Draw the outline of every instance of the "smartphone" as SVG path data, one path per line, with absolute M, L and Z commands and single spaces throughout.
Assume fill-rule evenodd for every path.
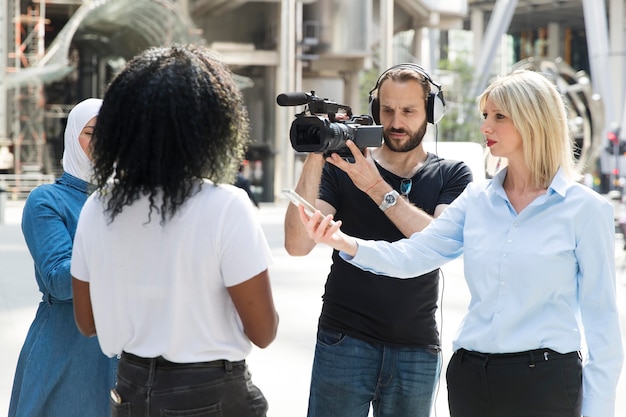
M 287 197 L 291 202 L 297 206 L 301 206 L 301 205 L 305 207 L 305 211 L 310 217 L 315 213 L 316 209 L 314 206 L 292 189 L 283 189 L 282 191 L 283 195 Z
M 314 214 L 317 209 L 309 202 L 292 189 L 283 189 L 282 191 L 283 195 L 287 197 L 294 205 L 299 206 L 301 205 L 304 206 L 306 214 L 310 216 Z M 329 225 L 333 225 L 336 223 L 332 220 Z

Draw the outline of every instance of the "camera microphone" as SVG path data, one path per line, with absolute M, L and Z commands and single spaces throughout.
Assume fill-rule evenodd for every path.
M 308 93 L 302 92 L 294 92 L 292 93 L 283 93 L 278 95 L 276 100 L 279 106 L 296 106 L 308 104 L 311 100 L 312 95 Z

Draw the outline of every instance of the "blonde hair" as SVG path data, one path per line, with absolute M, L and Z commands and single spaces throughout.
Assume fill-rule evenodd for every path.
M 510 118 L 522 138 L 522 144 L 525 161 L 532 174 L 532 180 L 537 187 L 547 188 L 560 167 L 569 178 L 576 180 L 579 176 L 575 164 L 573 139 L 569 129 L 565 104 L 555 85 L 544 76 L 531 70 L 517 70 L 508 75 L 495 78 L 478 98 L 478 106 L 482 114 L 488 98 L 506 116 Z

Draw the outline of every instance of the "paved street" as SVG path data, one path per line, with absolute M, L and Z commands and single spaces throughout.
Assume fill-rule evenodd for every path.
M 286 203 L 280 202 L 276 204 L 262 204 L 259 214 L 274 254 L 274 265 L 270 267 L 275 299 L 281 319 L 277 340 L 265 350 L 255 349 L 248 360 L 254 382 L 262 389 L 270 403 L 269 417 L 306 417 L 309 379 L 313 354 L 316 326 L 320 308 L 322 291 L 329 264 L 330 248 L 318 246 L 308 257 L 296 258 L 288 256 L 283 248 L 283 234 L 282 223 Z M 0 415 L 6 417 L 14 369 L 21 346 L 39 301 L 40 296 L 36 289 L 31 260 L 23 240 L 19 226 L 21 207 L 19 203 L 8 201 L 5 212 L 5 225 L 0 224 L 0 344 L 2 348 L 0 356 Z M 443 308 L 439 317 L 442 324 L 442 340 L 444 351 L 444 370 L 450 355 L 451 341 L 467 304 L 468 294 L 462 275 L 462 259 L 444 266 Z M 616 258 L 618 273 L 618 298 L 620 302 L 623 333 L 626 337 L 626 257 L 622 250 L 622 240 L 620 236 L 616 244 Z M 616 416 L 626 416 L 626 371 L 622 376 L 618 393 L 618 403 Z M 436 417 L 448 417 L 445 382 L 439 386 Z

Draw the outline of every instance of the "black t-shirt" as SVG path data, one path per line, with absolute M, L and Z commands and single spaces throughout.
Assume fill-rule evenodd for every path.
M 319 326 L 342 332 L 352 337 L 372 343 L 391 345 L 420 347 L 439 346 L 439 337 L 435 316 L 438 298 L 438 270 L 410 279 L 403 279 L 380 276 L 362 270 L 342 260 L 337 251 L 333 251 L 331 269 L 326 282 L 321 315 L 319 321 Z M 334 218 L 342 220 L 342 230 L 348 234 L 359 238 L 392 241 L 405 237 L 379 208 L 377 203 L 356 187 L 346 173 L 328 162 L 324 168 L 321 181 L 319 198 L 327 202 L 337 210 Z M 437 156 L 429 153 L 426 161 L 413 177 L 409 200 L 432 216 L 437 205 L 451 203 L 473 178 L 470 169 L 462 162 L 441 159 Z M 402 178 L 378 166 L 383 179 L 399 192 Z

